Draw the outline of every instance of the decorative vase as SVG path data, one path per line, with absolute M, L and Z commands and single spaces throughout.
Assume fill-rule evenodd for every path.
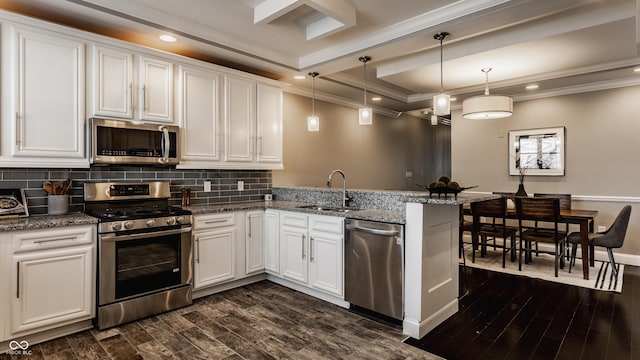
M 48 195 L 48 215 L 60 215 L 68 213 L 69 203 L 69 194 L 64 194 L 62 195 Z
M 518 189 L 515 195 L 517 197 L 526 197 L 528 196 L 524 188 L 524 187 L 523 183 L 520 183 L 518 187 Z

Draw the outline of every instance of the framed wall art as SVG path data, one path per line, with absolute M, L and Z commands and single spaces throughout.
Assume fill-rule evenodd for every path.
M 565 127 L 556 127 L 554 128 L 547 128 L 509 131 L 509 175 L 526 175 L 563 176 L 565 167 Z

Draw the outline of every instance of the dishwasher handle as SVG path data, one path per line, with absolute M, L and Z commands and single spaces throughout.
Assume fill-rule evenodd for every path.
M 353 225 L 346 225 L 346 229 L 349 230 L 353 230 L 360 231 L 372 234 L 384 236 L 398 236 L 401 232 L 397 230 L 387 230 L 377 229 L 359 226 Z

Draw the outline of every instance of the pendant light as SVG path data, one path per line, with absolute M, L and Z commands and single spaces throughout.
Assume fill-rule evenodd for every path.
M 485 88 L 484 95 L 472 97 L 464 100 L 463 105 L 463 118 L 470 119 L 491 119 L 508 117 L 512 115 L 513 109 L 513 101 L 511 97 L 498 95 L 491 95 L 490 96 L 488 82 L 489 84 L 488 75 L 492 68 L 485 68 L 480 71 L 485 72 Z
M 450 115 L 450 96 L 445 94 L 444 95 L 443 80 L 443 40 L 450 34 L 447 32 L 439 32 L 434 35 L 434 39 L 439 40 L 440 42 L 440 67 L 441 93 L 433 97 L 433 102 L 434 114 L 439 116 L 446 115 Z
M 308 131 L 312 132 L 316 132 L 319 131 L 319 117 L 315 115 L 315 79 L 319 74 L 316 72 L 310 72 L 308 75 L 312 77 L 312 115 L 307 117 L 307 121 Z
M 372 109 L 367 106 L 367 99 L 366 76 L 366 63 L 372 59 L 368 56 L 363 56 L 359 58 L 359 61 L 363 62 L 364 68 L 364 106 L 359 109 L 359 125 L 372 125 Z

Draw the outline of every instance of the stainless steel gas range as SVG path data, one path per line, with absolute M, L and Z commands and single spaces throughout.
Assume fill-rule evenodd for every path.
M 85 212 L 99 219 L 98 231 L 97 328 L 102 329 L 192 304 L 192 269 L 191 212 L 169 205 L 170 190 L 168 182 L 156 182 L 124 183 L 117 182 L 85 183 L 84 188 Z

